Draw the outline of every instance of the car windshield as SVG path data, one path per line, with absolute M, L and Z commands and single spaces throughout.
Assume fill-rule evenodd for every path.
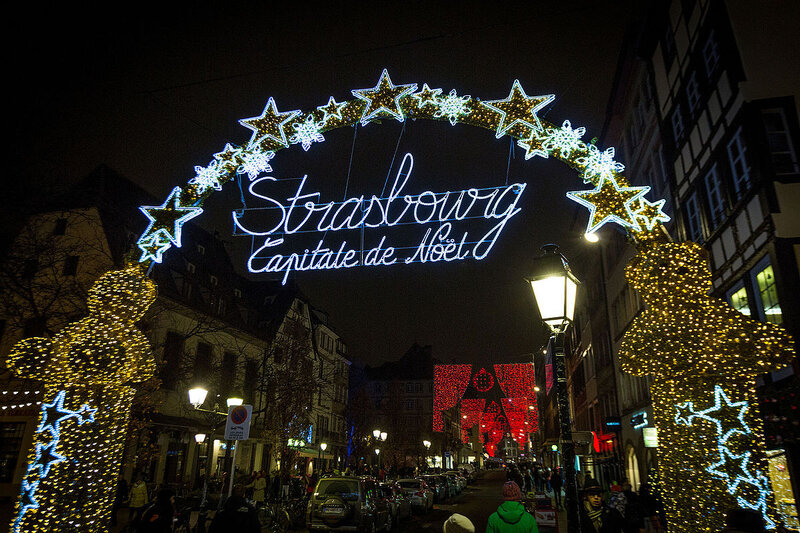
M 357 480 L 337 479 L 333 479 L 327 480 L 323 479 L 319 483 L 315 492 L 317 496 L 337 496 L 346 501 L 355 501 L 359 499 L 359 489 Z
M 409 480 L 411 481 L 401 481 L 397 483 L 403 488 L 419 488 L 421 484 L 417 481 L 413 481 Z
M 426 481 L 429 485 L 436 486 L 438 482 L 437 481 L 436 479 L 432 478 L 426 478 Z

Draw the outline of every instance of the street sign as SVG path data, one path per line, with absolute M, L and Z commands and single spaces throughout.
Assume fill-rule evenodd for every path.
M 644 444 L 646 448 L 658 448 L 658 442 L 657 429 L 654 427 L 644 427 L 643 430 Z
M 229 406 L 229 410 L 226 424 L 225 437 L 226 440 L 245 440 L 249 439 L 249 433 L 252 414 L 252 405 Z

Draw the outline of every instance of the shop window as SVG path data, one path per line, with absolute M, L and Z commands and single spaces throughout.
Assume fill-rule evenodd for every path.
M 751 312 L 747 290 L 742 281 L 736 287 L 729 292 L 728 297 L 729 302 L 732 307 L 741 313 L 746 316 L 750 316 Z

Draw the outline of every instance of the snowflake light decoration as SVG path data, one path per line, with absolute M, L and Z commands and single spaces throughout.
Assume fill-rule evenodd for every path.
M 320 133 L 320 129 L 324 126 L 325 121 L 315 122 L 313 116 L 309 114 L 303 122 L 295 123 L 293 127 L 296 133 L 289 138 L 290 142 L 294 144 L 299 143 L 301 144 L 304 151 L 308 151 L 313 142 L 322 142 L 325 140 L 324 136 Z
M 569 120 L 565 120 L 560 128 L 547 128 L 541 137 L 542 141 L 542 147 L 549 152 L 558 151 L 562 157 L 569 158 L 574 151 L 578 151 L 584 148 L 585 144 L 580 139 L 584 135 L 586 130 L 583 126 L 573 129 Z
M 242 164 L 237 168 L 238 172 L 247 174 L 251 181 L 255 179 L 262 173 L 271 172 L 272 168 L 269 162 L 276 155 L 271 151 L 264 151 L 257 148 L 244 154 L 242 158 Z
M 610 147 L 602 152 L 594 145 L 590 144 L 586 146 L 588 150 L 587 155 L 576 158 L 576 162 L 583 167 L 583 179 L 585 183 L 596 183 L 602 178 L 609 178 L 613 177 L 615 173 L 620 173 L 625 169 L 624 165 L 614 160 L 615 154 L 615 147 Z
M 471 99 L 471 95 L 457 96 L 455 89 L 452 89 L 447 96 L 438 100 L 439 108 L 434 114 L 435 118 L 447 117 L 452 127 L 455 125 L 459 117 L 468 115 L 471 111 L 467 103 Z
M 199 166 L 194 166 L 196 176 L 187 183 L 195 185 L 198 194 L 203 194 L 209 189 L 219 191 L 223 188 L 220 180 L 224 179 L 227 175 L 227 171 L 222 166 L 218 164 L 218 160 L 212 160 L 207 167 Z

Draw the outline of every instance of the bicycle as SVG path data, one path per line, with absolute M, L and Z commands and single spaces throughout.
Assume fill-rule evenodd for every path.
M 289 530 L 292 524 L 292 519 L 284 503 L 279 500 L 270 499 L 263 506 L 258 509 L 258 517 L 261 525 L 273 533 L 284 533 Z

